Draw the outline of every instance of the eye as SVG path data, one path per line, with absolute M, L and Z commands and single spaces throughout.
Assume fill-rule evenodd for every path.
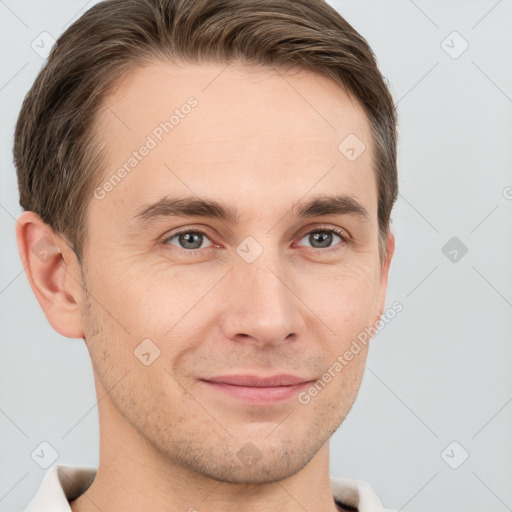
M 315 249 L 330 249 L 336 247 L 336 245 L 342 245 L 348 241 L 348 237 L 343 230 L 331 228 L 327 229 L 320 228 L 309 232 L 304 236 L 299 241 L 306 240 L 313 245 L 310 246 Z M 340 239 L 340 243 L 332 245 L 336 238 Z
M 216 244 L 213 244 L 205 232 L 198 230 L 187 229 L 172 234 L 163 240 L 164 244 L 172 245 L 188 253 L 193 253 L 202 249 L 212 248 Z M 344 230 L 330 227 L 325 229 L 321 227 L 314 230 L 310 231 L 299 240 L 299 242 L 306 240 L 310 243 L 312 248 L 323 250 L 335 249 L 339 246 L 342 246 L 349 241 L 349 237 Z M 334 243 L 336 239 L 340 239 L 338 243 Z
M 203 245 L 204 240 L 210 240 L 205 233 L 201 231 L 185 230 L 173 234 L 165 239 L 163 243 L 168 243 L 177 246 L 181 249 L 186 249 L 191 251 L 209 247 L 213 245 L 207 246 Z M 176 239 L 177 243 L 172 242 L 173 239 Z

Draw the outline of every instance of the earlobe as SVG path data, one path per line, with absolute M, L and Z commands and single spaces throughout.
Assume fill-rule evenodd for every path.
M 84 332 L 82 323 L 81 308 L 83 294 L 81 276 L 76 255 L 63 238 L 45 223 L 41 219 L 35 212 L 25 211 L 20 216 L 16 225 L 16 234 L 19 253 L 30 285 L 49 322 L 55 330 L 64 336 L 72 338 L 83 338 Z

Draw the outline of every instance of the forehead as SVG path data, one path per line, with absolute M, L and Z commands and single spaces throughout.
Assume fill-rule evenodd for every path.
M 160 199 L 168 193 L 215 197 L 227 202 L 237 202 L 239 212 L 246 206 L 260 204 L 262 200 L 276 205 L 276 215 L 280 204 L 289 206 L 308 193 L 336 192 L 348 194 L 363 202 L 370 213 L 376 202 L 376 188 L 373 168 L 373 149 L 367 117 L 359 103 L 332 80 L 305 70 L 284 71 L 276 69 L 251 67 L 239 64 L 176 64 L 155 62 L 135 69 L 120 81 L 105 99 L 95 128 L 96 134 L 106 149 L 104 175 L 100 187 L 107 191 L 102 201 L 91 200 L 106 215 L 115 206 L 115 214 L 130 216 L 142 205 Z

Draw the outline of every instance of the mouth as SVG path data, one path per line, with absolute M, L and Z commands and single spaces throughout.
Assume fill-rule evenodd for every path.
M 313 381 L 305 378 L 286 374 L 262 377 L 251 375 L 232 375 L 211 377 L 206 379 L 199 379 L 212 391 L 238 400 L 253 404 L 260 404 L 264 405 L 283 401 L 291 398 L 295 396 L 303 390 L 310 386 Z

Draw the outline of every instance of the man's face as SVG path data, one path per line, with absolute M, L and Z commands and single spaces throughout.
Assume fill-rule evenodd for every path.
M 378 249 L 377 192 L 369 124 L 361 107 L 330 80 L 307 72 L 287 74 L 232 65 L 175 66 L 157 62 L 132 72 L 107 99 L 95 131 L 108 149 L 104 179 L 89 205 L 84 270 L 89 297 L 83 299 L 83 328 L 102 396 L 108 390 L 117 415 L 108 416 L 118 429 L 135 429 L 164 459 L 216 479 L 235 482 L 266 482 L 292 475 L 308 463 L 345 418 L 358 392 L 367 353 L 366 346 L 307 402 L 298 399 L 346 352 L 357 335 L 375 322 L 383 306 L 387 272 L 381 272 Z M 215 201 L 238 215 L 238 219 L 204 215 L 206 209 L 178 213 L 167 207 L 148 208 L 164 198 Z M 226 376 L 268 377 L 287 374 L 311 383 L 292 388 L 255 388 L 211 382 Z M 327 214 L 299 215 L 301 205 L 321 196 L 346 196 L 339 210 Z M 349 134 L 355 134 L 367 147 L 358 157 L 337 147 Z

